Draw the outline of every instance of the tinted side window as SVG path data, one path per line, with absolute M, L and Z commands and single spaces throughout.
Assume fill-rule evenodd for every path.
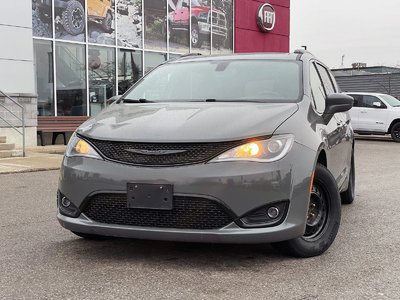
M 383 104 L 380 99 L 374 96 L 366 95 L 364 95 L 363 98 L 363 105 L 361 106 L 368 108 L 374 108 L 373 103 L 376 102 L 380 102 L 383 107 Z
M 350 96 L 354 98 L 354 103 L 353 107 L 362 107 L 363 103 L 362 105 L 363 101 L 363 96 L 361 95 L 351 95 L 350 93 Z
M 324 112 L 325 108 L 325 99 L 326 97 L 324 89 L 321 81 L 315 66 L 314 64 L 311 64 L 310 71 L 310 82 L 313 100 L 314 100 L 315 107 L 317 112 L 322 114 Z
M 333 85 L 327 69 L 319 64 L 316 64 L 318 71 L 320 75 L 327 94 L 327 95 L 335 93 L 335 89 Z

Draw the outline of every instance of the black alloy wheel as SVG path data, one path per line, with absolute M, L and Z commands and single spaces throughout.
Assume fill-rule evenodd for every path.
M 64 29 L 70 34 L 73 35 L 77 35 L 83 33 L 85 26 L 85 18 L 84 9 L 82 5 L 79 1 L 75 0 L 70 0 L 68 3 L 67 7 L 63 12 L 62 14 L 63 24 Z
M 392 138 L 395 142 L 400 143 L 400 122 L 395 123 L 392 127 L 391 132 L 391 134 Z

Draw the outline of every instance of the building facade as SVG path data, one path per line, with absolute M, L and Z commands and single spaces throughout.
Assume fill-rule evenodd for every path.
M 6 44 L 0 50 L 0 91 L 14 95 L 17 100 L 26 95 L 25 104 L 29 109 L 29 132 L 28 145 L 36 145 L 36 117 L 56 116 L 95 116 L 106 106 L 106 99 L 123 93 L 142 76 L 161 63 L 187 53 L 199 53 L 206 55 L 248 52 L 289 52 L 290 0 L 270 0 L 266 6 L 266 1 L 254 0 L 20 0 L 15 2 L 7 1 L 6 7 L 0 13 L 0 28 L 0 34 L 5 37 Z M 2 119 L 13 119 L 0 107 L 0 135 L 10 135 L 9 130 Z
M 366 67 L 368 66 L 361 67 L 339 69 L 331 70 L 337 81 L 343 92 L 355 92 L 378 93 L 389 94 L 399 99 L 400 99 L 400 68 L 392 67 L 380 66 Z

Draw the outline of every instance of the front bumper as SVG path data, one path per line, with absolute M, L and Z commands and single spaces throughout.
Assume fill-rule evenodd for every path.
M 63 227 L 73 231 L 112 236 L 146 239 L 199 242 L 238 243 L 256 243 L 273 242 L 291 239 L 301 236 L 304 232 L 309 199 L 309 186 L 316 153 L 301 145 L 295 143 L 287 156 L 281 160 L 273 163 L 239 162 L 226 162 L 202 164 L 178 167 L 156 168 L 137 167 L 106 161 L 77 157 L 64 159 L 62 166 L 59 187 L 60 192 L 69 198 L 75 206 L 82 207 L 87 197 L 93 193 L 110 192 L 121 193 L 126 191 L 128 182 L 143 183 L 173 184 L 175 195 L 202 196 L 216 199 L 232 212 L 239 219 L 251 211 L 267 204 L 286 200 L 290 201 L 287 214 L 283 222 L 276 226 L 261 228 L 242 228 L 235 221 L 222 228 L 205 230 L 146 227 L 100 223 L 90 219 L 82 213 L 77 219 L 58 214 L 58 220 Z

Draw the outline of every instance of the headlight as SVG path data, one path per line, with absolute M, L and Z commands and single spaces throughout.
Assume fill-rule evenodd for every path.
M 281 135 L 279 136 L 274 136 L 269 139 L 265 140 L 256 140 L 242 145 L 225 152 L 214 159 L 210 162 L 232 161 L 236 161 L 240 160 L 261 162 L 273 162 L 282 159 L 290 150 L 293 144 L 294 140 L 294 135 Z
M 87 157 L 91 158 L 102 159 L 100 155 L 93 149 L 93 147 L 84 140 L 80 138 L 74 133 L 71 137 L 71 138 L 66 149 L 66 151 L 65 155 L 68 157 L 78 156 Z

